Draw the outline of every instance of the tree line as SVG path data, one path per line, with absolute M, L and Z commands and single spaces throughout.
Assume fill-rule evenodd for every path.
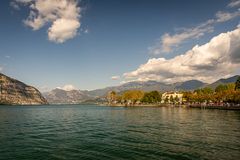
M 198 103 L 203 104 L 201 103 L 208 104 L 212 104 L 210 103 L 217 104 L 240 104 L 240 81 L 239 77 L 237 81 L 234 85 L 234 83 L 226 84 L 221 84 L 216 87 L 215 90 L 212 89 L 208 87 L 198 89 L 192 92 L 188 91 L 183 92 L 183 97 L 186 103 L 194 104 Z
M 122 104 L 144 104 L 153 104 L 160 103 L 161 101 L 161 97 L 162 97 L 160 92 L 156 91 L 145 92 L 140 90 L 129 90 L 122 93 L 118 93 L 114 91 L 109 92 L 107 96 L 108 103 L 112 104 L 116 103 L 115 104 L 119 103 Z
M 238 77 L 237 81 L 234 83 L 226 84 L 222 84 L 218 85 L 215 89 L 208 87 L 197 89 L 193 91 L 180 91 L 183 95 L 182 101 L 180 103 L 179 98 L 180 97 L 167 96 L 164 100 L 161 92 L 155 91 L 146 92 L 139 90 L 129 90 L 122 93 L 118 93 L 114 91 L 109 92 L 107 96 L 108 103 L 111 104 L 115 103 L 116 104 L 153 104 L 162 103 L 181 104 L 179 103 L 188 104 L 240 104 L 240 77 Z

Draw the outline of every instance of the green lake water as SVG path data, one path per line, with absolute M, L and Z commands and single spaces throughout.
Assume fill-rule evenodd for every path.
M 50 159 L 69 160 L 81 160 L 85 159 L 102 160 L 114 159 L 119 160 L 123 159 L 148 160 L 154 159 L 159 160 L 164 160 L 179 159 L 186 160 L 191 159 L 198 160 L 203 160 L 207 159 L 212 160 L 236 160 L 240 159 L 240 111 L 220 110 L 209 110 L 178 108 L 164 107 L 112 107 L 88 105 L 67 105 L 55 106 L 0 106 L 0 160 L 46 160 Z

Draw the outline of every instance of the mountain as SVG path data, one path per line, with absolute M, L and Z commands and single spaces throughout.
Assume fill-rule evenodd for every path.
M 49 92 L 43 93 L 44 97 L 46 98 L 49 103 L 54 104 L 76 104 L 91 98 L 92 97 L 89 97 L 87 93 L 84 93 L 79 90 L 74 90 L 68 91 L 61 89 L 56 88 L 56 89 L 53 90 Z
M 178 83 L 175 88 L 177 89 L 175 90 L 194 90 L 198 88 L 204 87 L 204 86 L 208 84 L 206 83 L 204 83 L 200 81 L 196 80 L 188 80 L 190 81 L 181 82 L 183 83 Z
M 108 92 L 113 90 L 117 92 L 122 92 L 128 90 L 137 90 L 150 91 L 154 90 L 163 91 L 171 90 L 173 89 L 172 85 L 170 85 L 155 81 L 148 81 L 146 82 L 136 81 L 134 82 L 129 82 L 118 86 L 108 87 L 100 89 L 92 90 L 93 91 L 88 91 L 88 95 L 90 95 L 92 97 L 98 97 L 105 96 Z
M 47 99 L 49 103 L 56 104 L 72 104 L 84 102 L 84 103 L 93 101 L 98 100 L 96 101 L 101 101 L 101 97 L 105 97 L 109 91 L 123 92 L 127 90 L 142 90 L 147 92 L 148 91 L 157 90 L 162 92 L 176 90 L 193 90 L 203 86 L 205 83 L 195 80 L 191 80 L 193 81 L 188 81 L 181 83 L 170 84 L 166 84 L 161 82 L 153 81 L 145 81 L 147 82 L 139 81 L 130 82 L 117 86 L 107 87 L 105 88 L 88 91 L 72 90 L 74 91 L 67 91 L 60 89 L 55 89 L 49 92 L 45 93 L 44 94 L 45 98 Z
M 49 92 L 44 94 L 45 98 L 50 102 L 48 103 L 66 103 L 64 104 L 71 103 L 80 103 L 84 102 L 88 103 L 93 102 L 98 102 L 102 101 L 109 91 L 113 91 L 113 90 L 120 93 L 125 91 L 128 90 L 136 90 L 151 91 L 156 90 L 161 92 L 172 91 L 176 90 L 177 91 L 183 91 L 181 90 L 189 91 L 204 87 L 210 87 L 215 89 L 216 86 L 220 84 L 234 83 L 237 79 L 238 76 L 234 76 L 226 79 L 221 79 L 211 84 L 209 84 L 202 82 L 198 80 L 191 80 L 183 82 L 179 82 L 171 84 L 166 84 L 161 82 L 155 81 L 145 81 L 147 82 L 140 81 L 136 81 L 130 82 L 117 86 L 107 87 L 105 88 L 88 91 L 87 90 L 83 91 L 77 90 L 67 91 L 59 89 L 55 89 Z
M 219 85 L 222 84 L 235 83 L 237 80 L 239 76 L 240 75 L 235 75 L 235 76 L 223 79 L 220 79 L 213 83 L 206 86 L 214 89 Z
M 99 96 L 103 96 L 107 94 L 108 92 L 113 90 L 117 92 L 122 92 L 128 90 L 136 90 L 151 91 L 155 90 L 163 92 L 167 91 L 178 90 L 194 90 L 201 87 L 205 86 L 207 84 L 197 80 L 189 80 L 191 81 L 181 82 L 183 83 L 166 84 L 161 82 L 153 81 L 148 81 L 144 82 L 138 81 L 126 83 L 118 86 L 110 87 L 106 87 L 106 88 L 89 91 L 88 92 L 89 95 L 98 97 Z
M 108 87 L 101 89 L 94 90 L 90 91 L 87 91 L 87 94 L 92 97 L 97 97 L 106 95 L 108 92 L 113 90 L 117 92 L 123 92 L 123 91 L 136 89 L 137 90 L 150 91 L 155 90 L 163 92 L 167 91 L 180 90 L 193 90 L 204 87 L 210 87 L 215 89 L 216 86 L 220 84 L 235 83 L 238 77 L 238 75 L 224 79 L 220 79 L 215 82 L 211 84 L 208 84 L 198 80 L 191 80 L 183 82 L 179 82 L 171 84 L 168 84 L 156 81 L 145 81 L 147 82 L 139 81 L 129 82 L 118 86 Z
M 141 82 L 135 81 L 136 82 L 131 82 L 127 83 L 117 86 L 107 87 L 105 88 L 88 91 L 84 91 L 78 90 L 67 91 L 60 89 L 55 89 L 49 92 L 43 93 L 44 97 L 48 100 L 49 103 L 54 104 L 73 104 L 85 102 L 91 102 L 89 101 L 94 100 L 98 99 L 98 101 L 101 101 L 101 97 L 105 97 L 108 92 L 113 90 L 117 92 L 122 92 L 128 90 L 142 90 L 147 91 L 158 90 L 160 91 L 171 90 L 173 86 L 162 83 L 154 81 Z
M 31 86 L 24 84 L 24 83 L 0 73 L 0 104 L 17 105 L 38 105 L 47 104 L 47 102 L 46 100 L 37 89 Z

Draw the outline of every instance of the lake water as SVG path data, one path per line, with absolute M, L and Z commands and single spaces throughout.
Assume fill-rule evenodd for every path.
M 113 107 L 82 105 L 65 105 L 61 106 L 0 106 L 0 159 L 7 160 L 25 159 L 44 160 L 52 159 L 67 160 L 75 160 L 92 159 L 96 160 L 109 159 L 134 159 L 139 160 L 144 159 L 149 160 L 153 159 L 160 160 L 181 159 L 185 160 L 190 159 L 204 159 L 219 160 L 224 159 L 229 160 L 233 159 L 237 160 L 240 159 L 240 111 L 214 110 L 189 109 L 183 108 L 159 107 L 131 107 L 127 108 L 121 107 Z

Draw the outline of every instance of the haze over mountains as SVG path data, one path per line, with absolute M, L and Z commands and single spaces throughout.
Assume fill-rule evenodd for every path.
M 161 82 L 153 81 L 139 82 L 141 81 L 130 82 L 117 86 L 108 87 L 89 91 L 85 90 L 84 91 L 78 90 L 74 90 L 68 91 L 61 89 L 55 89 L 49 92 L 43 93 L 43 94 L 50 104 L 51 103 L 55 103 L 59 104 L 64 103 L 64 104 L 69 103 L 80 103 L 90 99 L 94 99 L 104 97 L 108 92 L 113 90 L 117 92 L 122 92 L 128 90 L 138 90 L 149 91 L 156 90 L 161 92 L 170 91 L 179 91 L 183 90 L 186 91 L 193 90 L 204 87 L 210 87 L 214 89 L 214 88 L 220 84 L 234 83 L 237 79 L 238 75 L 224 79 L 220 79 L 213 83 L 209 84 L 202 82 L 198 80 L 191 80 L 183 82 L 179 82 L 172 84 L 166 84 Z

